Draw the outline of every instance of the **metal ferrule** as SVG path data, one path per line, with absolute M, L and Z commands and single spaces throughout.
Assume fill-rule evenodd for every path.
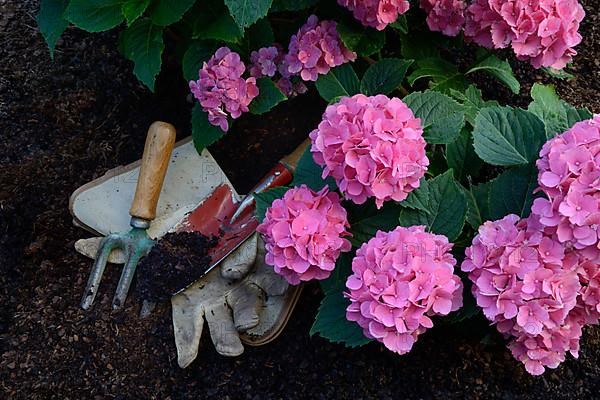
M 130 226 L 134 228 L 144 229 L 148 229 L 150 225 L 151 221 L 146 219 L 141 218 L 132 216 L 130 222 Z

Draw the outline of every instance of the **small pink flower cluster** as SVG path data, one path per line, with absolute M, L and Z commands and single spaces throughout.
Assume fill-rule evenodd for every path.
M 396 21 L 399 15 L 406 13 L 410 6 L 408 0 L 338 0 L 338 4 L 351 10 L 355 18 L 360 21 L 365 26 L 376 28 L 378 30 L 383 30 L 387 25 Z
M 485 47 L 492 48 L 505 48 L 510 45 L 517 56 L 521 60 L 529 60 L 535 68 L 543 67 L 551 67 L 557 69 L 563 69 L 576 53 L 573 47 L 580 43 L 582 38 L 578 31 L 579 25 L 585 14 L 583 7 L 575 0 L 476 0 L 467 8 L 466 15 L 465 36 Z
M 341 252 L 348 252 L 351 248 L 351 243 L 344 237 L 350 234 L 345 230 L 348 226 L 346 210 L 341 206 L 339 196 L 335 193 L 329 192 L 327 186 L 317 193 L 304 185 L 288 190 L 282 199 L 275 200 L 267 210 L 263 222 L 257 227 L 257 231 L 264 235 L 267 254 L 265 260 L 270 265 L 291 284 L 296 285 L 303 281 L 308 281 L 314 279 L 320 280 L 328 278 L 335 267 L 335 263 Z
M 556 368 L 565 358 L 567 351 L 577 358 L 582 328 L 585 324 L 597 323 L 600 315 L 598 303 L 600 279 L 597 266 L 574 252 L 567 252 L 562 244 L 544 233 L 544 227 L 534 215 L 521 221 L 517 215 L 509 215 L 500 220 L 484 222 L 471 246 L 466 249 L 461 269 L 469 274 L 469 278 L 473 283 L 472 291 L 485 316 L 496 325 L 499 332 L 512 339 L 508 346 L 515 357 L 524 364 L 528 372 L 534 375 L 543 374 L 545 367 Z
M 293 75 L 300 74 L 301 78 L 306 81 L 316 81 L 319 74 L 327 74 L 331 68 L 335 67 L 356 59 L 356 53 L 352 52 L 346 48 L 340 39 L 336 27 L 336 22 L 327 20 L 319 22 L 315 15 L 311 15 L 306 23 L 300 29 L 297 34 L 293 35 L 290 40 L 288 54 L 284 57 L 288 72 Z
M 380 95 L 368 97 L 359 93 L 351 97 L 344 97 L 338 103 L 328 106 L 318 127 L 310 133 L 312 144 L 311 150 L 316 163 L 324 167 L 323 178 L 329 175 L 333 177 L 344 196 L 357 204 L 361 204 L 374 195 L 377 208 L 381 207 L 384 201 L 391 200 L 402 201 L 407 197 L 409 192 L 419 187 L 419 179 L 425 175 L 429 161 L 425 152 L 426 143 L 422 136 L 423 130 L 420 119 L 416 118 L 406 104 L 399 99 Z
M 540 153 L 541 158 L 537 161 L 538 171 L 538 184 L 547 197 L 535 199 L 532 209 L 533 214 L 538 215 L 547 232 L 556 235 L 558 241 L 583 252 L 587 258 L 600 261 L 600 185 L 600 114 L 591 119 L 579 122 L 562 134 L 546 142 Z
M 346 295 L 351 302 L 347 309 L 346 318 L 350 321 L 356 321 L 363 330 L 365 336 L 380 341 L 390 350 L 402 355 L 410 351 L 418 336 L 434 325 L 430 316 L 445 315 L 462 307 L 462 281 L 453 273 L 456 261 L 449 251 L 452 247 L 445 236 L 426 233 L 423 226 L 413 226 L 409 228 L 399 227 L 390 232 L 377 231 L 376 236 L 360 247 L 352 263 L 352 273 L 347 280 L 346 285 L 349 291 Z
M 466 3 L 462 0 L 421 0 L 420 5 L 423 10 L 428 14 L 427 19 L 427 23 L 430 30 L 441 32 L 448 36 L 455 36 L 459 34 L 463 27 L 465 22 L 464 12 L 466 8 Z
M 245 71 L 245 66 L 238 54 L 225 47 L 220 47 L 207 63 L 205 62 L 199 72 L 199 80 L 189 82 L 190 90 L 199 101 L 202 107 L 208 114 L 208 119 L 211 124 L 219 127 L 225 132 L 229 129 L 228 114 L 236 120 L 243 112 L 248 112 L 248 105 L 259 93 L 255 77 L 241 78 Z
M 276 44 L 273 46 L 260 48 L 260 49 L 251 53 L 251 60 L 252 64 L 250 68 L 250 75 L 256 78 L 267 77 L 274 77 L 278 72 L 281 76 L 275 82 L 276 86 L 288 97 L 293 97 L 299 94 L 305 93 L 308 89 L 303 82 L 299 82 L 293 83 L 291 77 L 284 59 L 284 54 L 280 45 Z

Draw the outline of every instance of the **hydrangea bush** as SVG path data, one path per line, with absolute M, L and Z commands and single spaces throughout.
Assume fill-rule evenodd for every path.
M 486 73 L 498 85 L 488 94 L 524 94 L 510 64 L 522 62 L 546 75 L 568 80 L 568 68 L 582 39 L 578 27 L 586 14 L 577 0 L 336 0 L 261 1 L 219 0 L 181 0 L 166 6 L 162 0 L 137 1 L 42 0 L 37 23 L 53 54 L 57 40 L 69 24 L 94 33 L 120 27 L 119 49 L 134 65 L 135 76 L 152 91 L 163 59 L 178 60 L 190 89 L 192 137 L 199 152 L 236 127 L 236 120 L 247 114 L 265 114 L 282 102 L 309 92 L 323 99 L 322 121 L 307 134 L 311 143 L 298 164 L 291 185 L 255 195 L 259 230 L 266 242 L 266 261 L 293 286 L 316 279 L 325 294 L 310 333 L 353 347 L 376 341 L 400 355 L 419 345 L 417 338 L 434 326 L 461 322 L 480 313 L 505 337 L 508 350 L 534 376 L 556 367 L 570 355 L 576 358 L 587 326 L 597 324 L 600 317 L 600 191 L 600 117 L 561 101 L 551 85 L 534 84 L 530 93 L 532 100 L 527 109 L 500 105 L 495 99 L 485 97 L 476 85 Z

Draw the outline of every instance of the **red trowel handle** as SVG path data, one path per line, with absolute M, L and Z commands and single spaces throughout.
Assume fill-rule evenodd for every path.
M 306 139 L 291 153 L 280 160 L 278 164 L 266 174 L 244 199 L 239 205 L 239 206 L 231 218 L 230 223 L 233 223 L 242 214 L 245 209 L 254 204 L 254 200 L 253 193 L 260 193 L 278 186 L 284 186 L 290 183 L 293 177 L 292 174 L 294 172 L 298 162 L 301 157 L 310 144 L 309 139 Z

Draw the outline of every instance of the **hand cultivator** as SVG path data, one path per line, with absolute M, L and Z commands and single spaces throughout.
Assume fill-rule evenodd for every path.
M 154 122 L 149 129 L 147 137 L 134 199 L 130 209 L 131 220 L 130 224 L 132 228 L 129 232 L 111 233 L 102 240 L 97 251 L 96 260 L 92 269 L 81 303 L 82 309 L 88 309 L 94 301 L 110 253 L 118 247 L 126 253 L 126 260 L 112 303 L 113 309 L 120 309 L 125 301 L 139 260 L 148 253 L 155 243 L 148 235 L 146 231 L 155 217 L 158 200 L 175 140 L 175 129 L 172 125 L 162 122 Z

